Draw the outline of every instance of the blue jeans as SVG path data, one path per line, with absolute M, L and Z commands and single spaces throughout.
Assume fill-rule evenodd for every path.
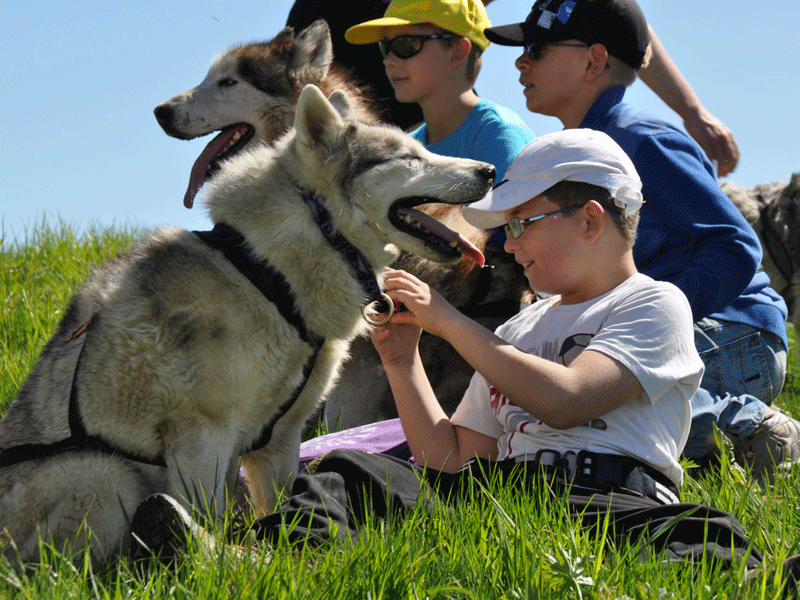
M 699 459 L 715 449 L 712 424 L 716 424 L 721 431 L 736 437 L 748 436 L 762 423 L 766 408 L 778 395 L 783 385 L 786 371 L 786 353 L 780 338 L 747 325 L 706 318 L 695 323 L 695 344 L 706 369 L 700 387 L 691 400 L 692 419 L 684 456 Z

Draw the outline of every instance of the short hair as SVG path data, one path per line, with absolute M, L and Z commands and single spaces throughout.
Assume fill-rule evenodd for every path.
M 638 74 L 638 70 L 621 60 L 610 54 L 608 56 L 608 67 L 611 72 L 611 77 L 614 83 L 628 87 L 636 81 Z M 640 69 L 647 66 L 652 56 L 652 44 L 648 44 Z
M 466 61 L 466 77 L 469 82 L 475 82 L 482 67 L 482 58 L 483 50 L 471 39 L 471 49 Z M 466 37 L 429 23 L 424 24 L 429 25 L 434 29 L 436 33 L 447 34 L 451 34 L 457 38 Z M 445 47 L 451 47 L 454 43 L 454 38 L 445 38 L 437 40 Z
M 576 210 L 590 200 L 595 200 L 610 214 L 613 222 L 624 238 L 632 247 L 636 240 L 637 230 L 639 219 L 639 211 L 635 211 L 631 216 L 625 217 L 616 205 L 608 190 L 600 186 L 583 182 L 562 180 L 544 191 L 542 195 L 561 208 L 574 207 Z

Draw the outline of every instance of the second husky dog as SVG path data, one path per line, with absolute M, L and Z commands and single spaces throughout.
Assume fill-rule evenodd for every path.
M 294 129 L 270 147 L 262 146 L 223 165 L 206 195 L 214 231 L 159 230 L 96 273 L 75 295 L 56 333 L 0 422 L 0 530 L 5 554 L 37 557 L 39 537 L 57 544 L 76 542 L 76 552 L 87 542 L 79 533 L 89 531 L 91 552 L 99 560 L 125 549 L 127 519 L 146 496 L 159 491 L 180 498 L 183 504 L 220 511 L 224 507 L 226 482 L 234 480 L 240 455 L 254 506 L 261 512 L 272 510 L 278 494 L 297 468 L 301 428 L 332 386 L 351 339 L 365 329 L 378 311 L 363 308 L 382 297 L 379 287 L 380 272 L 401 248 L 438 261 L 458 261 L 463 251 L 480 260 L 478 249 L 412 207 L 429 202 L 464 204 L 480 199 L 491 190 L 496 170 L 489 164 L 435 156 L 394 127 L 356 122 L 344 96 L 337 94 L 329 100 L 313 85 L 301 93 Z

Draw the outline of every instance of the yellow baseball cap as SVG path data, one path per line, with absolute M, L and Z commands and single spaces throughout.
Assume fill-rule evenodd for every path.
M 478 0 L 393 0 L 389 5 L 383 17 L 352 26 L 345 32 L 345 39 L 352 44 L 366 44 L 378 42 L 382 39 L 382 28 L 390 26 L 398 26 L 425 23 L 431 23 L 443 29 L 469 39 L 484 51 L 490 42 L 484 33 L 484 29 L 492 27 L 483 3 Z

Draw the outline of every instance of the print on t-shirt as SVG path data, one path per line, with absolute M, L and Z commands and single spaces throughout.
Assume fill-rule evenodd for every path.
M 549 359 L 568 367 L 589 344 L 594 335 L 590 333 L 581 333 L 570 336 L 561 344 L 560 349 L 555 355 Z M 526 425 L 532 423 L 529 413 L 520 410 L 506 414 L 507 425 L 511 431 L 523 431 Z M 507 405 L 514 404 L 494 386 L 490 386 L 490 402 L 495 415 L 499 415 L 501 409 Z M 583 426 L 601 430 L 607 430 L 607 424 L 603 419 L 597 418 L 583 425 Z M 553 354 L 554 345 L 548 344 L 548 347 L 542 348 L 542 352 Z M 541 421 L 537 419 L 536 424 L 542 425 Z

